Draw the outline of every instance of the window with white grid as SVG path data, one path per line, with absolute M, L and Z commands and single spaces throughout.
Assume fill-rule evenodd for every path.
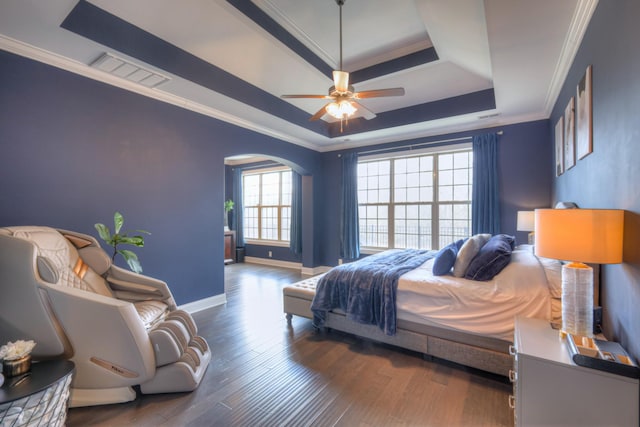
M 438 249 L 459 238 L 468 237 L 471 233 L 472 159 L 472 150 L 468 148 L 455 150 L 441 151 L 415 155 L 372 160 L 362 159 L 358 165 L 358 188 L 360 243 L 362 247 L 379 249 L 400 248 Z
M 243 173 L 243 208 L 244 238 L 250 240 L 262 240 L 288 242 L 290 238 L 291 194 L 291 169 L 269 169 L 267 170 L 259 170 L 247 171 Z

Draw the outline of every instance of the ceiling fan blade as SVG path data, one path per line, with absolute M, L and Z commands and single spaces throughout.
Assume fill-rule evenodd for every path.
M 349 73 L 344 71 L 334 70 L 333 75 L 334 84 L 336 91 L 343 93 L 347 92 L 349 88 Z
M 358 111 L 359 115 L 367 120 L 370 120 L 376 117 L 376 114 L 358 102 L 352 101 L 353 105 L 354 104 Z
M 327 114 L 326 110 L 326 106 L 329 104 L 325 104 L 322 108 L 315 113 L 309 120 L 311 121 L 315 121 L 320 119 L 321 118 L 326 114 Z
M 296 94 L 294 95 L 281 95 L 281 98 L 304 98 L 323 99 L 332 99 L 332 97 L 327 95 L 304 94 Z
M 379 97 L 397 96 L 401 96 L 405 94 L 404 88 L 391 88 L 385 89 L 372 90 L 354 93 L 354 98 L 361 99 Z

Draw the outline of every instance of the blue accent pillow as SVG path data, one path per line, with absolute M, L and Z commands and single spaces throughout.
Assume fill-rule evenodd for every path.
M 434 259 L 432 270 L 433 275 L 440 276 L 444 275 L 449 273 L 453 267 L 457 256 L 458 251 L 462 245 L 462 243 L 465 241 L 461 239 L 448 245 L 437 253 Z
M 466 279 L 481 281 L 486 281 L 490 280 L 509 264 L 515 240 L 513 236 L 501 234 L 492 237 L 480 250 L 469 265 L 465 274 Z

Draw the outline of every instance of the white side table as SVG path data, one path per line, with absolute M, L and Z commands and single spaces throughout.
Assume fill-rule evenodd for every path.
M 639 380 L 577 365 L 572 361 L 564 340 L 560 338 L 557 330 L 552 329 L 547 321 L 537 319 L 517 318 L 515 325 L 514 349 L 515 370 L 510 376 L 514 383 L 515 411 L 516 425 L 523 426 L 555 425 L 570 426 L 639 426 L 640 384 Z

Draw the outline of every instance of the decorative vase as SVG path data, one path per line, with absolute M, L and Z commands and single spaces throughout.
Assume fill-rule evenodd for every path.
M 8 378 L 17 376 L 25 373 L 29 371 L 31 366 L 31 356 L 30 354 L 17 359 L 6 360 L 6 358 L 3 362 L 3 374 Z

